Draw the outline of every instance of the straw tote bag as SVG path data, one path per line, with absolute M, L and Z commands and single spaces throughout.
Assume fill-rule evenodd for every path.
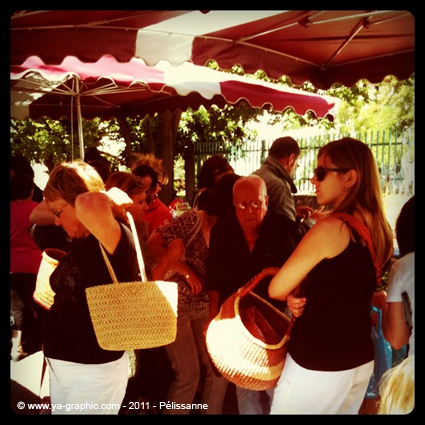
M 177 329 L 177 283 L 161 281 L 148 282 L 146 275 L 144 263 L 134 222 L 132 216 L 127 212 L 136 247 L 137 257 L 142 279 L 141 282 L 133 282 L 119 283 L 104 249 L 100 244 L 101 250 L 112 279 L 113 283 L 86 288 L 86 293 L 89 310 L 96 336 L 100 347 L 106 350 L 127 350 L 151 348 L 169 344 L 175 340 Z
M 55 294 L 50 285 L 50 277 L 63 257 L 67 255 L 64 251 L 57 249 L 50 248 L 44 250 L 42 254 L 42 258 L 36 280 L 36 286 L 33 297 L 36 302 L 45 309 L 49 310 L 53 304 Z
M 279 268 L 266 268 L 224 302 L 219 313 L 209 325 L 206 336 L 207 349 L 214 364 L 219 372 L 229 381 L 241 387 L 253 390 L 264 390 L 272 388 L 277 382 L 282 372 L 287 351 L 287 346 L 293 322 L 288 317 L 262 298 L 250 291 L 267 276 L 275 275 Z

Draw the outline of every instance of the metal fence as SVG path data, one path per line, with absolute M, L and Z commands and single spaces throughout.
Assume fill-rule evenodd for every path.
M 398 193 L 410 196 L 414 194 L 414 132 L 411 128 L 402 132 L 380 131 L 344 134 L 330 133 L 304 137 L 295 137 L 301 149 L 301 153 L 294 180 L 300 194 L 308 194 L 314 191 L 310 180 L 317 162 L 317 155 L 319 148 L 330 141 L 339 139 L 343 137 L 352 137 L 362 141 L 368 145 L 373 153 L 381 173 L 382 188 L 385 193 Z M 243 146 L 229 142 L 195 143 L 195 175 L 198 175 L 198 171 L 206 159 L 215 154 L 221 154 L 226 156 L 237 174 L 247 175 L 259 168 L 267 156 L 270 147 L 274 140 L 259 140 L 247 142 Z

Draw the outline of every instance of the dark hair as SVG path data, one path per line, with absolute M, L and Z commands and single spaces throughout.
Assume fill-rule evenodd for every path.
M 29 175 L 29 176 L 34 178 L 34 171 L 31 166 L 29 161 L 24 157 L 21 155 L 10 156 L 10 165 L 11 171 L 12 169 L 15 174 L 24 174 Z
M 32 177 L 26 174 L 15 174 L 10 180 L 11 189 L 11 193 L 14 195 L 14 199 L 19 200 L 25 200 L 31 197 L 31 193 L 34 187 L 34 183 Z
M 168 174 L 166 172 L 163 165 L 163 160 L 155 157 L 155 155 L 150 153 L 148 154 L 133 153 L 132 155 L 138 159 L 130 166 L 132 171 L 140 165 L 145 165 L 149 166 L 153 168 L 157 175 L 157 181 L 163 186 L 168 184 L 169 180 Z
M 224 175 L 219 179 L 211 193 L 210 197 L 209 197 L 207 206 L 205 208 L 205 212 L 210 215 L 219 217 L 223 217 L 227 215 L 233 211 L 233 187 L 236 182 L 241 176 L 234 173 L 229 173 Z
M 415 227 L 414 219 L 415 215 L 415 196 L 413 196 L 403 206 L 397 219 L 396 226 L 396 237 L 400 251 L 401 257 L 411 252 L 415 251 L 414 241 Z
M 110 165 L 109 161 L 105 160 L 95 159 L 96 160 L 85 161 L 90 165 L 95 168 L 101 177 L 105 184 L 111 173 L 110 170 Z
M 139 177 L 143 177 L 148 176 L 152 178 L 151 188 L 153 188 L 157 185 L 158 181 L 158 176 L 154 169 L 150 166 L 146 165 L 138 165 L 132 170 L 132 174 L 133 174 Z
M 212 190 L 215 184 L 217 175 L 221 175 L 227 172 L 233 172 L 233 169 L 226 158 L 220 155 L 213 155 L 204 162 L 199 172 L 198 177 L 198 189 L 206 188 Z
M 299 146 L 297 142 L 291 137 L 282 137 L 275 140 L 269 150 L 269 156 L 278 159 L 286 157 L 294 153 L 297 158 L 300 155 L 301 151 Z
M 107 161 L 100 153 L 100 151 L 95 147 L 90 147 L 85 153 L 84 158 L 84 162 L 87 162 L 95 160 Z

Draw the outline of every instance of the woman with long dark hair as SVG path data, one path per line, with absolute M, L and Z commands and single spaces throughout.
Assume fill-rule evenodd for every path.
M 374 367 L 374 348 L 371 336 L 371 322 L 370 313 L 372 297 L 377 285 L 377 274 L 380 275 L 392 256 L 392 232 L 384 214 L 378 171 L 372 152 L 364 143 L 349 137 L 326 144 L 318 152 L 318 163 L 312 182 L 316 189 L 317 202 L 332 209 L 330 214 L 316 223 L 306 234 L 292 255 L 272 280 L 268 291 L 272 298 L 287 301 L 292 313 L 296 317 L 289 343 L 285 367 L 275 390 L 271 413 L 324 413 L 357 414 L 361 405 Z

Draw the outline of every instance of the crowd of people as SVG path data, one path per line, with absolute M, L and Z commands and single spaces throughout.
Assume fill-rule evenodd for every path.
M 176 414 L 194 414 L 191 405 L 199 398 L 203 414 L 222 414 L 229 382 L 216 369 L 207 349 L 205 335 L 209 324 L 216 316 L 225 300 L 266 267 L 275 267 L 278 271 L 255 288 L 257 294 L 294 320 L 285 366 L 276 387 L 265 391 L 253 391 L 235 385 L 237 410 L 240 414 L 357 414 L 373 372 L 375 352 L 371 334 L 371 308 L 378 285 L 385 271 L 389 271 L 388 295 L 379 298 L 383 316 L 382 327 L 385 336 L 394 349 L 407 345 L 407 358 L 382 378 L 382 401 L 379 413 L 407 413 L 413 409 L 414 309 L 414 196 L 403 208 L 395 229 L 401 257 L 393 264 L 393 232 L 385 217 L 378 169 L 371 151 L 363 142 L 348 138 L 330 142 L 320 149 L 312 180 L 320 209 L 295 205 L 293 195 L 297 190 L 292 178 L 301 152 L 296 141 L 283 136 L 274 142 L 264 163 L 250 176 L 238 176 L 224 156 L 215 155 L 205 161 L 199 173 L 198 192 L 191 203 L 191 209 L 176 218 L 159 197 L 160 190 L 169 180 L 160 160 L 152 155 L 139 155 L 129 171 L 111 171 L 106 159 L 96 156 L 80 161 L 56 164 L 43 191 L 37 190 L 30 170 L 17 171 L 17 157 L 11 164 L 11 360 L 19 361 L 28 355 L 28 341 L 35 336 L 49 370 L 51 403 L 73 406 L 67 413 L 101 413 L 94 406 L 105 405 L 102 413 L 121 414 L 123 399 L 132 396 L 139 406 L 169 405 L 147 413 Z M 165 346 L 129 351 L 105 351 L 98 345 L 85 294 L 85 288 L 111 283 L 110 273 L 102 255 L 107 255 L 119 282 L 139 281 L 135 247 L 136 236 L 141 247 L 148 279 L 176 282 L 178 287 L 177 333 L 175 341 Z M 35 303 L 33 297 L 42 251 L 47 248 L 59 248 L 67 253 L 50 276 L 50 285 L 55 294 L 53 306 L 47 311 Z M 138 234 L 132 236 L 126 212 L 131 212 Z M 94 408 L 81 411 L 78 406 L 87 402 Z M 406 384 L 397 386 L 402 372 Z

